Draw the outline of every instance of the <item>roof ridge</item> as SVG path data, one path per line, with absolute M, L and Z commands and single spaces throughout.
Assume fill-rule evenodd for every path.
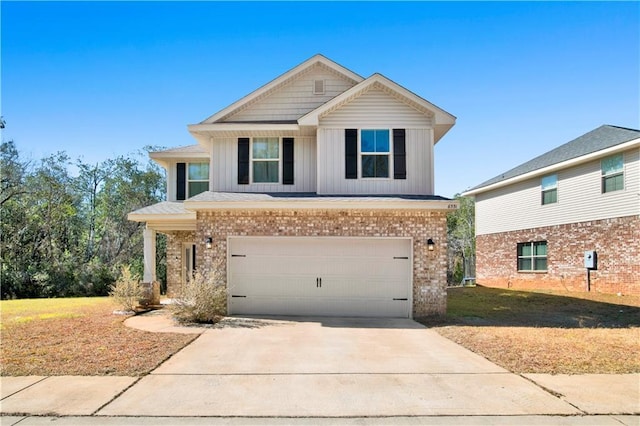
M 598 127 L 516 166 L 511 168 L 488 180 L 465 191 L 466 193 L 478 190 L 482 188 L 510 180 L 519 176 L 552 166 L 566 161 L 571 160 L 616 146 L 631 141 L 640 137 L 640 130 L 631 129 L 617 126 L 607 125 L 602 125 Z M 630 136 L 628 132 L 638 133 Z
M 599 127 L 609 127 L 614 128 L 631 131 L 640 133 L 640 130 L 621 126 L 611 125 L 609 124 L 605 124 Z

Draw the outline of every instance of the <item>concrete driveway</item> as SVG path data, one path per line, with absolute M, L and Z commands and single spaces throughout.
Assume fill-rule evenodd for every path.
M 385 416 L 476 415 L 581 414 L 575 407 L 550 394 L 523 377 L 512 374 L 411 320 L 399 319 L 308 318 L 229 318 L 221 327 L 207 330 L 196 340 L 100 410 L 96 415 L 115 416 L 225 416 L 328 417 Z

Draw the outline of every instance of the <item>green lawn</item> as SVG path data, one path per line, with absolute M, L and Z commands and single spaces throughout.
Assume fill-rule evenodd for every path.
M 12 323 L 26 323 L 37 319 L 42 320 L 57 318 L 72 318 L 87 315 L 86 310 L 96 308 L 103 307 L 106 309 L 113 309 L 114 305 L 113 300 L 107 297 L 95 297 L 91 298 L 65 298 L 43 299 L 29 299 L 7 300 L 0 301 L 0 313 L 2 320 L 2 327 Z

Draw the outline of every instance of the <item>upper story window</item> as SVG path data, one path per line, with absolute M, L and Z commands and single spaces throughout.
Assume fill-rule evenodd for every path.
M 373 178 L 391 178 L 401 180 L 407 180 L 407 153 L 406 129 L 345 129 L 344 139 L 345 143 L 345 150 L 344 179 Z
M 517 268 L 519 272 L 542 271 L 547 271 L 547 241 L 539 241 L 537 242 L 518 243 L 517 248 Z
M 253 138 L 239 137 L 237 143 L 237 185 L 249 185 L 255 183 L 266 183 L 288 185 L 294 185 L 295 169 L 295 157 L 294 152 L 295 142 L 293 137 L 257 137 Z
M 558 183 L 557 174 L 545 176 L 541 178 L 541 201 L 542 205 L 557 203 L 557 199 Z
M 252 181 L 255 183 L 279 183 L 280 153 L 279 138 L 275 138 L 254 138 L 252 142 L 252 167 L 253 177 Z
M 624 189 L 624 167 L 623 154 L 617 154 L 601 160 L 602 184 L 602 193 L 612 192 Z
M 176 189 L 175 200 L 182 201 L 198 194 L 209 190 L 209 162 L 198 162 L 188 163 L 180 162 L 176 164 Z
M 187 182 L 188 196 L 189 198 L 201 193 L 209 190 L 209 163 L 204 162 L 200 163 L 188 163 Z
M 362 129 L 360 136 L 360 150 L 362 170 L 362 178 L 390 178 L 390 142 L 388 129 L 379 129 L 375 130 L 369 129 Z

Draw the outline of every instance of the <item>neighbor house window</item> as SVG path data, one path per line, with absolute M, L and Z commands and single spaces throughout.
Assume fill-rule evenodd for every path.
M 547 241 L 539 241 L 537 242 L 518 243 L 517 248 L 517 267 L 518 271 L 547 271 Z
M 601 160 L 602 180 L 602 192 L 605 193 L 624 189 L 623 154 L 618 154 Z
M 541 197 L 541 201 L 543 205 L 555 203 L 557 202 L 557 187 L 558 183 L 557 174 L 546 176 L 541 178 L 541 188 L 542 192 Z
M 188 197 L 192 197 L 196 195 L 209 190 L 209 164 L 205 162 L 201 163 L 189 163 L 188 166 L 187 181 Z
M 362 178 L 389 178 L 390 174 L 389 166 L 390 162 L 390 146 L 389 129 L 384 129 L 378 130 L 362 129 L 360 136 L 360 148 L 362 171 Z
M 279 138 L 275 138 L 254 138 L 252 144 L 252 161 L 253 183 L 279 183 L 279 169 L 280 159 Z

